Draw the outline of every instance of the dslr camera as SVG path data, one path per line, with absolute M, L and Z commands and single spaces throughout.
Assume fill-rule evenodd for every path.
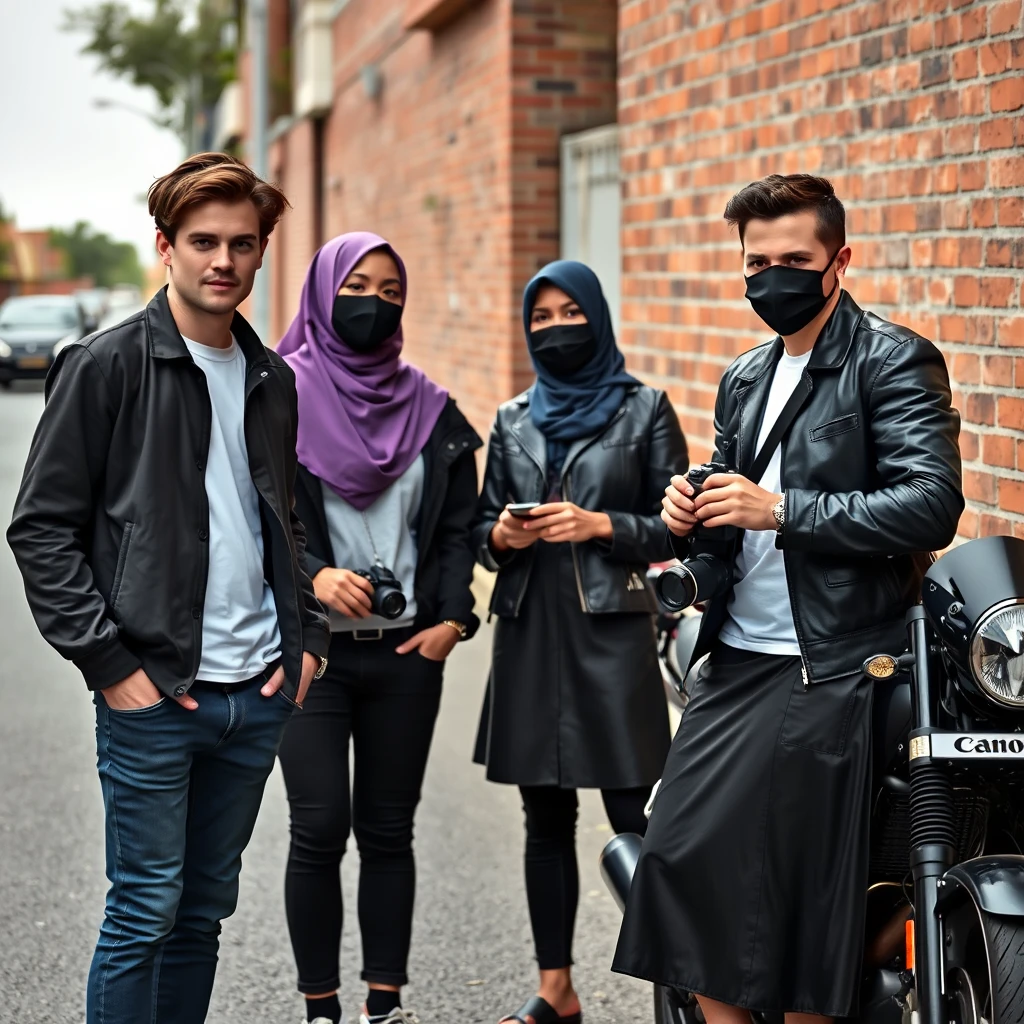
M 726 474 L 734 472 L 731 468 L 723 463 L 715 462 L 709 462 L 691 468 L 688 472 L 686 478 L 694 490 L 693 497 L 695 498 L 702 492 L 704 483 L 713 474 Z
M 354 570 L 355 574 L 364 578 L 370 582 L 373 588 L 373 594 L 371 600 L 372 612 L 388 620 L 396 620 L 406 612 L 407 602 L 400 582 L 391 570 L 381 565 L 376 565 L 367 570 Z

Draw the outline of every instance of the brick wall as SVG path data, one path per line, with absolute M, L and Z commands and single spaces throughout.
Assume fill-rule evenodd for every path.
M 508 200 L 509 182 L 508 14 L 502 0 L 487 0 L 474 6 L 437 34 L 403 31 L 404 3 L 353 0 L 335 23 L 335 53 L 351 55 L 336 66 L 337 98 L 327 127 L 326 202 L 327 236 L 353 229 L 374 230 L 391 240 L 407 264 L 410 288 L 404 321 L 408 357 L 449 389 L 478 426 L 487 420 L 497 396 L 511 386 L 507 338 L 509 279 L 508 251 L 511 217 Z M 368 100 L 358 73 L 359 66 L 376 60 L 384 78 L 380 100 Z
M 288 327 L 297 309 L 299 295 L 311 257 L 317 246 L 316 203 L 314 199 L 314 124 L 307 119 L 299 122 L 272 144 L 269 161 L 270 175 L 282 188 L 292 206 L 273 233 L 269 251 L 269 269 L 271 276 L 271 336 L 276 342 Z
M 615 120 L 617 0 L 477 0 L 439 32 L 406 31 L 407 0 L 350 0 L 334 22 L 335 100 L 324 129 L 324 237 L 351 230 L 373 230 L 390 239 L 409 266 L 410 292 L 404 319 L 408 357 L 450 389 L 480 431 L 488 429 L 497 405 L 528 383 L 519 304 L 523 285 L 539 266 L 558 255 L 558 158 L 560 134 Z M 290 321 L 314 244 L 310 229 L 312 128 L 301 122 L 276 139 L 271 168 L 295 207 L 275 233 L 271 258 L 273 324 L 276 337 Z M 369 64 L 379 68 L 384 86 L 378 100 L 368 97 L 360 72 Z
M 669 388 L 698 457 L 709 451 L 713 401 L 721 371 L 738 353 L 764 340 L 765 332 L 744 301 L 738 243 L 720 219 L 726 200 L 741 186 L 768 173 L 804 171 L 828 175 L 847 204 L 854 257 L 848 288 L 860 303 L 937 341 L 946 355 L 964 425 L 962 442 L 969 507 L 961 523 L 962 536 L 1014 531 L 1024 537 L 1024 400 L 1014 388 L 1024 385 L 1024 130 L 1024 41 L 1021 0 L 854 0 L 772 0 L 761 4 L 734 0 L 623 0 L 620 6 L 620 108 L 623 184 L 623 343 L 633 368 Z
M 533 372 L 522 336 L 521 291 L 537 269 L 560 256 L 559 231 L 560 141 L 561 135 L 615 122 L 617 101 L 616 67 L 618 0 L 513 0 L 512 49 L 512 123 L 513 279 L 512 284 L 514 375 L 514 391 L 520 391 L 533 380 Z

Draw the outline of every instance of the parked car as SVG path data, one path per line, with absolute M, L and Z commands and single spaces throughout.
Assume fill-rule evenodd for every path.
M 87 329 L 91 331 L 96 330 L 108 311 L 109 289 L 102 287 L 88 289 L 82 289 L 75 292 L 74 297 L 84 311 Z
M 78 341 L 88 333 L 85 312 L 72 296 L 49 295 L 10 297 L 0 307 L 0 387 L 8 388 L 13 380 L 45 377 L 59 351 L 68 344 Z

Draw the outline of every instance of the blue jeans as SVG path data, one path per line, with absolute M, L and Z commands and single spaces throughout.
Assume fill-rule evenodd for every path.
M 98 766 L 106 813 L 106 873 L 110 882 L 105 915 L 88 980 L 87 1024 L 199 1024 L 206 1018 L 216 970 L 221 922 L 236 909 L 241 856 L 250 839 L 283 731 L 295 705 L 279 694 L 266 698 L 260 692 L 264 677 L 227 689 L 198 685 L 191 691 L 200 708 L 190 712 L 168 698 L 151 707 L 127 712 L 110 710 L 101 694 L 95 695 Z

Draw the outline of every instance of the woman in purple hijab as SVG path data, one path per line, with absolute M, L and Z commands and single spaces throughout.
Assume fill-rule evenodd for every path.
M 475 560 L 468 533 L 477 497 L 476 450 L 483 443 L 446 392 L 401 358 L 407 281 L 403 260 L 382 237 L 359 231 L 334 238 L 317 251 L 305 279 L 297 315 L 277 348 L 295 372 L 298 406 L 296 510 L 306 529 L 306 562 L 318 597 L 331 614 L 332 640 L 328 669 L 288 727 L 280 753 L 291 813 L 291 844 L 286 877 L 286 913 L 309 1024 L 337 1024 L 343 1018 L 338 992 L 342 918 L 340 863 L 351 830 L 360 852 L 359 913 L 367 993 L 360 1024 L 415 1024 L 416 1015 L 402 1005 L 414 902 L 413 823 L 440 701 L 444 662 L 458 641 L 472 636 L 478 625 L 470 588 Z M 349 773 L 350 739 L 355 751 L 354 790 Z

